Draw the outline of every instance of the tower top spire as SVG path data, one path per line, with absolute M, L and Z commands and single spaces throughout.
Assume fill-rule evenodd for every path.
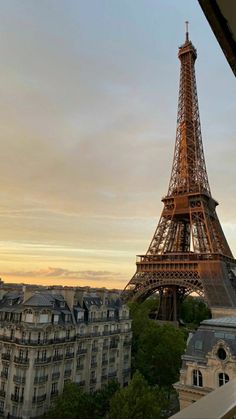
M 188 42 L 189 42 L 189 32 L 188 31 L 189 21 L 185 21 L 186 29 L 186 37 L 185 41 Z

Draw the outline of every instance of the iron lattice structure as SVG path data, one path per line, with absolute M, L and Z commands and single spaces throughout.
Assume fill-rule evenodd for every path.
M 171 176 L 167 196 L 162 199 L 164 206 L 158 225 L 146 255 L 137 257 L 137 271 L 124 290 L 124 295 L 130 299 L 143 300 L 153 293 L 159 291 L 160 297 L 160 304 L 158 318 L 165 320 L 177 320 L 179 315 L 179 305 L 184 296 L 194 291 L 205 297 L 210 307 L 236 307 L 235 281 L 236 277 L 236 263 L 225 237 L 216 213 L 217 202 L 212 198 L 206 168 L 202 140 L 194 65 L 197 57 L 197 52 L 189 38 L 187 29 L 185 42 L 179 49 L 178 55 L 181 65 L 176 139 Z

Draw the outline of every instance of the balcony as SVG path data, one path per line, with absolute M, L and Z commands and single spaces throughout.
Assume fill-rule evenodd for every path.
M 48 381 L 48 375 L 44 375 L 46 376 L 36 376 L 34 379 L 34 384 L 39 384 L 44 383 Z
M 14 358 L 14 362 L 23 366 L 28 366 L 29 364 L 29 358 L 16 357 L 16 355 Z
M 1 371 L 1 378 L 6 379 L 8 378 L 8 373 L 4 371 Z
M 84 368 L 84 364 L 77 364 L 76 369 L 79 370 L 83 370 Z
M 101 379 L 103 381 L 107 380 L 108 376 L 108 374 L 102 374 Z
M 46 400 L 46 394 L 44 394 L 39 396 L 33 397 L 32 402 L 33 404 L 40 403 Z
M 51 357 L 47 357 L 43 358 L 36 358 L 34 362 L 35 365 L 42 365 L 50 363 L 52 359 Z
M 60 376 L 60 372 L 56 372 L 52 373 L 52 380 L 55 381 L 53 380 L 58 380 Z
M 101 336 L 101 332 L 91 332 L 91 337 L 96 337 Z
M 5 360 L 10 361 L 11 359 L 11 354 L 7 353 L 2 353 L 1 358 L 2 356 L 2 360 Z
M 117 371 L 111 371 L 113 372 L 109 372 L 108 375 L 109 378 L 113 378 L 117 376 Z
M 109 360 L 109 363 L 114 363 L 115 361 L 115 357 L 111 357 Z
M 53 356 L 53 362 L 55 362 L 63 360 L 63 355 L 61 354 L 57 354 Z
M 131 346 L 132 342 L 131 340 L 125 340 L 123 343 L 124 346 Z
M 113 334 L 111 335 L 116 334 L 120 334 L 121 333 L 121 329 L 118 329 L 110 331 L 110 334 Z
M 21 377 L 21 376 L 14 375 L 13 378 L 13 382 L 17 384 L 25 384 L 25 377 Z
M 23 403 L 24 399 L 24 397 L 17 394 L 11 394 L 11 400 L 18 403 Z
M 58 393 L 59 394 L 58 390 L 51 392 L 51 396 L 50 394 L 51 399 L 58 397 Z
M 111 342 L 110 345 L 110 349 L 117 349 L 118 347 L 118 342 Z
M 108 365 L 108 360 L 107 359 L 103 359 L 102 361 L 102 365 Z
M 70 377 L 72 372 L 71 368 L 70 370 L 65 370 L 64 375 L 64 377 Z
M 77 353 L 77 355 L 79 355 L 87 353 L 87 349 L 85 348 L 78 348 Z
M 74 358 L 74 352 L 72 353 L 66 353 L 65 355 L 65 359 L 70 359 Z
M 96 346 L 92 346 L 92 348 L 91 348 L 93 352 L 98 352 L 99 348 Z
M 0 390 L 0 397 L 5 398 L 6 394 L 7 393 L 3 390 Z
M 236 400 L 235 396 L 236 392 L 236 379 L 233 379 L 224 385 L 211 392 L 205 396 L 201 398 L 176 414 L 170 417 L 170 419 L 206 419 L 204 418 L 213 419 L 231 419 L 235 418 L 236 414 Z

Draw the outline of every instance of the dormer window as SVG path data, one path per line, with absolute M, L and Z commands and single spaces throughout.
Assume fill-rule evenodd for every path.
M 44 311 L 43 310 L 40 314 L 39 319 L 39 323 L 48 323 L 49 321 L 49 317 L 48 313 L 47 313 Z
M 29 309 L 25 311 L 25 322 L 29 323 L 33 323 L 34 320 L 33 315 L 33 314 L 32 310 Z

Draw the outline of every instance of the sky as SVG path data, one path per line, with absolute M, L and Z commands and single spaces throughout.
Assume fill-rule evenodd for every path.
M 0 233 L 0 273 L 4 282 L 14 282 L 123 288 L 135 272 L 136 255 L 146 253 L 162 210 L 161 199 L 167 192 L 172 162 L 175 137 L 179 75 L 178 48 L 184 41 L 185 21 L 189 20 L 190 37 L 198 52 L 196 71 L 205 157 L 212 194 L 219 203 L 218 214 L 232 251 L 236 256 L 236 144 L 235 103 L 236 89 L 235 78 L 196 0 L 0 0 Z

